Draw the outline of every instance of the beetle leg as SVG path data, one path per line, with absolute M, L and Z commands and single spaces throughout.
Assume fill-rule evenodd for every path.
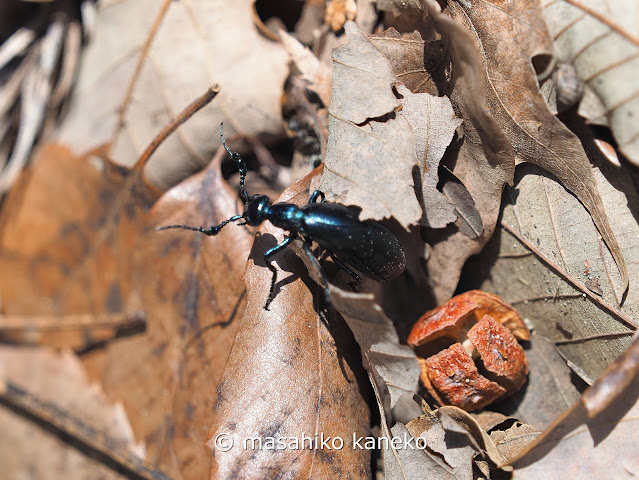
M 333 260 L 336 265 L 348 274 L 355 280 L 355 284 L 359 285 L 362 281 L 360 276 L 358 275 L 352 270 L 341 260 L 335 256 L 332 252 L 328 251 L 329 257 Z
M 320 197 L 321 199 L 320 203 L 322 203 L 325 201 L 325 197 L 324 193 L 319 190 L 315 190 L 309 199 L 308 205 L 309 204 L 317 203 L 316 202 L 317 198 Z
M 319 273 L 322 279 L 324 286 L 323 292 L 324 296 L 324 301 L 328 308 L 332 304 L 330 294 L 329 288 L 329 284 L 326 276 L 317 259 L 313 254 L 310 247 L 310 242 L 304 240 L 303 244 L 303 248 L 309 259 Z
M 264 255 L 264 259 L 267 266 L 272 273 L 272 277 L 269 294 L 268 298 L 264 306 L 264 310 L 269 310 L 269 304 L 273 301 L 274 297 L 274 293 L 277 276 L 277 270 L 275 266 L 270 262 L 269 258 L 287 246 L 292 240 L 293 236 L 287 236 L 282 242 L 266 251 Z

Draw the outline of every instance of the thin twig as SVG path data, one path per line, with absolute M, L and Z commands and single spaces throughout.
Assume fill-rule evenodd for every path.
M 558 275 L 566 281 L 571 284 L 603 309 L 624 323 L 636 329 L 639 325 L 635 320 L 630 317 L 624 312 L 610 305 L 602 300 L 588 289 L 577 279 L 567 272 L 562 270 L 557 266 L 536 247 L 529 241 L 524 238 L 502 220 L 500 223 L 502 227 L 522 244 L 532 252 L 545 264 Z
M 165 139 L 194 114 L 210 102 L 211 102 L 220 91 L 220 85 L 216 83 L 208 89 L 206 93 L 197 99 L 188 106 L 176 117 L 158 133 L 141 156 L 134 167 L 134 170 L 141 170 L 149 158 Z

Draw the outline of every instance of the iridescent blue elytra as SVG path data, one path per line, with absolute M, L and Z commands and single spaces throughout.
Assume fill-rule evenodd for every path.
M 385 281 L 399 276 L 405 269 L 405 255 L 400 243 L 390 230 L 380 223 L 371 220 L 359 221 L 359 209 L 336 203 L 325 202 L 323 193 L 317 190 L 311 195 L 308 204 L 300 207 L 290 203 L 278 203 L 272 204 L 267 196 L 261 195 L 248 196 L 244 184 L 247 168 L 239 153 L 231 151 L 225 143 L 220 124 L 220 133 L 224 147 L 237 163 L 240 174 L 240 195 L 245 204 L 244 212 L 240 215 L 236 215 L 215 226 L 207 228 L 178 225 L 165 226 L 158 229 L 182 228 L 198 231 L 210 236 L 217 235 L 222 228 L 230 222 L 242 220 L 241 225 L 258 226 L 266 220 L 291 233 L 282 242 L 266 251 L 264 255 L 265 263 L 272 273 L 272 277 L 269 296 L 264 307 L 267 311 L 274 297 L 275 286 L 277 279 L 277 269 L 271 262 L 270 258 L 289 244 L 298 234 L 304 239 L 303 246 L 306 254 L 321 274 L 325 286 L 324 293 L 325 301 L 330 304 L 327 279 L 311 251 L 310 246 L 313 241 L 323 248 L 339 267 L 348 273 L 359 283 L 361 278 L 348 267 L 350 265 L 368 277 L 377 281 Z

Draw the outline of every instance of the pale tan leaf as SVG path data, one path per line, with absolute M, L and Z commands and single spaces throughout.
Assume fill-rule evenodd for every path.
M 387 386 L 391 398 L 390 407 L 394 407 L 401 395 L 406 394 L 412 395 L 416 393 L 420 371 L 420 367 L 414 352 L 407 345 L 400 345 L 398 335 L 392 322 L 373 300 L 373 296 L 346 292 L 336 288 L 331 288 L 331 295 L 333 304 L 346 321 L 362 351 L 362 356 L 368 359 L 372 367 Z
M 295 65 L 300 70 L 303 79 L 309 83 L 308 89 L 317 93 L 324 105 L 330 105 L 331 97 L 331 71 L 329 67 L 321 63 L 317 57 L 306 47 L 293 36 L 282 30 L 279 33 L 283 44 Z
M 154 0 L 100 1 L 96 36 L 86 52 L 75 98 L 67 119 L 57 138 L 80 152 L 111 141 L 114 133 L 119 131 L 111 152 L 112 157 L 125 164 L 133 164 L 158 131 L 205 89 L 217 82 L 221 85 L 221 92 L 216 100 L 196 115 L 173 136 L 163 143 L 146 172 L 153 183 L 166 188 L 208 162 L 220 143 L 217 126 L 225 120 L 225 135 L 229 138 L 237 132 L 254 135 L 260 133 L 277 133 L 281 131 L 281 109 L 280 100 L 283 84 L 288 71 L 288 56 L 281 44 L 262 38 L 253 25 L 251 0 L 233 2 L 215 1 L 171 2 L 153 41 L 128 105 L 121 129 L 117 124 L 119 110 L 141 49 L 161 5 Z
M 399 448 L 392 449 L 391 439 L 414 438 L 405 425 L 396 423 L 390 431 L 393 437 L 388 436 L 389 440 L 389 447 L 384 446 L 383 450 L 385 479 L 392 480 L 454 480 L 460 477 L 455 476 L 451 468 L 439 459 L 436 454 L 433 454 L 426 450 L 410 448 Z M 443 429 L 440 434 L 443 438 Z
M 504 208 L 503 223 L 539 250 L 550 263 L 543 262 L 509 233 L 503 232 L 486 250 L 483 265 L 470 267 L 469 272 L 492 272 L 480 287 L 497 294 L 510 303 L 514 303 L 522 315 L 532 320 L 537 333 L 555 341 L 562 341 L 594 336 L 591 340 L 560 345 L 561 352 L 592 378 L 598 377 L 606 366 L 626 348 L 629 342 L 629 335 L 607 336 L 633 328 L 639 315 L 639 290 L 633 282 L 622 308 L 617 307 L 620 299 L 619 275 L 614 262 L 583 206 L 559 184 L 535 167 L 522 165 L 518 169 L 516 186 L 507 197 L 510 201 Z M 639 200 L 632 179 L 602 159 L 595 171 L 596 191 L 603 199 L 605 212 L 612 221 L 612 228 L 627 258 L 633 260 L 628 264 L 631 278 L 639 278 L 639 228 L 636 221 L 639 210 Z M 565 273 L 577 281 L 573 283 L 566 278 Z
M 79 359 L 69 352 L 57 353 L 46 349 L 6 347 L 0 348 L 0 383 L 9 382 L 57 408 L 56 421 L 68 415 L 92 431 L 92 439 L 109 438 L 113 448 L 124 448 L 133 455 L 144 457 L 144 446 L 135 444 L 131 427 L 121 405 L 110 403 L 98 386 L 90 384 Z M 0 461 L 3 478 L 55 478 L 119 479 L 124 477 L 67 443 L 37 424 L 3 407 L 0 411 L 0 421 L 3 426 L 0 432 Z
M 580 104 L 579 113 L 594 123 L 607 121 L 622 153 L 635 165 L 639 165 L 639 124 L 635 119 L 639 113 L 639 83 L 637 79 L 639 72 L 639 5 L 636 1 L 628 0 L 611 3 L 604 0 L 587 1 L 569 0 L 543 0 L 542 4 L 547 25 L 553 37 L 556 57 L 561 61 L 571 63 L 576 69 L 584 83 L 585 89 L 592 92 L 601 105 L 587 101 Z
M 455 114 L 448 98 L 432 96 L 427 93 L 414 94 L 405 87 L 399 86 L 398 91 L 402 97 L 401 101 L 403 106 L 401 114 L 407 118 L 412 127 L 415 141 L 416 155 L 420 167 L 421 183 L 421 196 L 424 208 L 424 214 L 423 225 L 432 228 L 442 228 L 456 220 L 455 208 L 437 188 L 439 178 L 438 171 L 439 163 L 452 139 L 456 129 L 462 122 Z

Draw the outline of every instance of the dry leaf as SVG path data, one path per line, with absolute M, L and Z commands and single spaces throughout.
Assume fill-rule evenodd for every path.
M 535 428 L 529 425 L 514 421 L 512 425 L 507 430 L 500 430 L 496 429 L 490 433 L 490 438 L 501 455 L 505 459 L 506 463 L 517 456 L 532 442 L 539 436 L 541 432 Z
M 468 433 L 445 414 L 439 415 L 427 414 L 410 422 L 407 427 L 416 438 L 424 438 L 431 454 L 440 456 L 452 475 L 451 478 L 462 480 L 473 480 L 472 459 L 478 453 L 473 441 L 467 438 Z
M 625 260 L 605 213 L 590 163 L 578 138 L 551 113 L 539 91 L 534 71 L 530 62 L 532 56 L 551 52 L 551 43 L 540 10 L 535 2 L 524 2 L 502 3 L 499 8 L 480 3 L 468 8 L 451 3 L 452 18 L 476 34 L 476 40 L 481 50 L 491 88 L 488 89 L 490 111 L 508 135 L 518 159 L 538 165 L 554 175 L 561 181 L 562 186 L 574 194 L 587 209 L 611 253 L 621 274 L 620 285 L 622 293 L 628 289 L 628 274 Z M 503 31 L 512 32 L 515 49 L 503 35 Z
M 423 225 L 432 228 L 442 228 L 456 220 L 455 208 L 437 188 L 439 180 L 438 169 L 439 163 L 452 139 L 457 127 L 462 123 L 461 119 L 456 118 L 449 99 L 445 97 L 432 96 L 427 93 L 414 94 L 404 87 L 400 86 L 396 88 L 401 97 L 402 108 L 401 115 L 407 118 L 413 130 L 417 159 L 419 163 L 421 195 L 424 213 Z
M 414 351 L 405 345 L 400 345 L 398 336 L 393 324 L 378 305 L 373 302 L 374 296 L 346 292 L 336 288 L 331 288 L 331 296 L 334 307 L 341 314 L 351 330 L 362 351 L 362 356 L 370 362 L 371 367 L 375 369 L 376 376 L 382 379 L 390 394 L 390 408 L 393 408 L 401 396 L 407 394 L 411 397 L 415 394 L 417 390 L 420 368 Z
M 46 349 L 5 347 L 0 348 L 0 383 L 9 382 L 57 408 L 56 421 L 72 414 L 75 421 L 80 422 L 92 435 L 92 439 L 109 439 L 112 448 L 128 452 L 131 456 L 141 458 L 144 454 L 144 446 L 135 444 L 131 427 L 120 405 L 109 403 L 99 388 L 90 384 L 79 359 L 69 352 L 59 354 Z M 48 478 L 120 479 L 125 477 L 48 431 L 40 425 L 3 407 L 0 411 L 0 420 L 3 426 L 0 435 L 0 460 L 3 478 Z
M 173 224 L 202 225 L 207 227 L 221 222 L 242 210 L 236 192 L 221 178 L 220 161 L 227 153 L 221 149 L 208 168 L 166 192 L 154 205 L 145 220 L 144 229 L 136 238 L 135 247 L 133 289 L 139 294 L 148 318 L 146 334 L 109 344 L 103 381 L 104 388 L 112 397 L 121 399 L 129 415 L 136 437 L 146 442 L 149 461 L 178 478 L 205 478 L 210 469 L 210 455 L 205 445 L 207 433 L 213 418 L 217 384 L 220 380 L 245 306 L 243 276 L 253 236 L 246 228 L 229 225 L 218 236 L 212 237 L 185 230 L 156 231 L 157 227 Z
M 317 57 L 306 47 L 291 35 L 281 30 L 280 35 L 283 44 L 295 65 L 302 74 L 302 78 L 308 82 L 307 88 L 317 94 L 324 105 L 330 105 L 331 97 L 331 71 L 329 67 L 321 63 Z
M 600 379 L 579 400 L 516 459 L 510 462 L 515 469 L 517 478 L 534 479 L 545 477 L 556 477 L 558 472 L 570 478 L 624 478 L 639 471 L 639 442 L 636 434 L 639 411 L 639 384 L 637 377 L 639 366 L 639 342 L 635 340 L 625 353 L 608 367 Z
M 409 35 L 402 36 L 393 27 L 381 33 L 370 36 L 369 40 L 388 60 L 396 78 L 414 93 L 428 93 L 434 96 L 441 95 L 448 90 L 448 80 L 450 62 L 447 49 L 448 45 L 445 39 L 426 41 L 422 39 L 420 33 L 416 31 Z
M 334 475 L 368 479 L 370 475 L 370 451 L 352 448 L 353 435 L 366 436 L 369 431 L 370 414 L 364 396 L 368 380 L 361 367 L 361 359 L 350 334 L 344 325 L 334 319 L 324 320 L 316 313 L 314 297 L 320 292 L 314 282 L 307 277 L 305 266 L 290 249 L 285 249 L 272 258 L 278 269 L 275 297 L 268 311 L 263 308 L 268 296 L 272 273 L 263 264 L 264 251 L 284 239 L 284 232 L 265 223 L 261 228 L 252 250 L 245 277 L 247 288 L 247 307 L 218 390 L 216 412 L 208 443 L 214 458 L 212 478 L 270 478 L 284 474 L 296 477 L 322 478 Z M 342 449 L 300 447 L 283 449 L 253 446 L 251 438 L 259 438 L 262 442 L 301 439 L 303 435 L 312 439 L 340 438 L 345 442 Z M 284 192 L 278 201 L 294 201 L 301 204 L 309 201 L 309 177 Z M 227 451 L 220 448 L 220 434 L 232 440 L 234 447 Z
M 424 439 L 427 446 L 427 453 L 432 460 L 424 462 L 424 468 L 432 468 L 433 459 L 445 469 L 434 472 L 434 476 L 429 478 L 475 479 L 473 465 L 477 466 L 476 461 L 481 458 L 478 454 L 480 452 L 491 460 L 493 465 L 502 462 L 503 458 L 488 435 L 473 418 L 470 414 L 456 407 L 442 407 L 412 420 L 407 426 L 413 437 Z
M 281 45 L 260 36 L 252 22 L 252 1 L 216 2 L 197 0 L 186 4 L 171 2 L 152 43 L 123 121 L 122 129 L 111 149 L 112 157 L 125 164 L 133 164 L 158 131 L 187 104 L 207 87 L 217 82 L 223 87 L 216 101 L 187 123 L 178 134 L 168 139 L 157 152 L 146 172 L 153 184 L 164 187 L 174 184 L 199 167 L 206 164 L 220 143 L 212 127 L 224 121 L 227 139 L 237 132 L 253 135 L 281 133 L 281 107 L 279 99 L 288 69 L 288 56 Z M 74 102 L 57 141 L 71 145 L 79 152 L 111 141 L 115 131 L 119 129 L 118 112 L 141 49 L 160 4 L 153 0 L 110 0 L 99 4 L 98 26 L 95 38 L 85 54 Z
M 606 336 L 634 328 L 639 311 L 639 289 L 633 285 L 622 308 L 617 307 L 620 297 L 619 278 L 615 264 L 600 238 L 584 207 L 559 184 L 534 167 L 527 165 L 519 166 L 516 186 L 508 195 L 510 202 L 504 207 L 503 222 L 538 249 L 551 264 L 541 261 L 509 233 L 505 232 L 486 249 L 481 265 L 469 266 L 469 271 L 482 275 L 490 269 L 490 279 L 483 278 L 482 288 L 495 293 L 510 303 L 515 303 L 521 314 L 533 322 L 537 333 L 555 341 L 568 340 L 595 336 L 587 341 L 560 345 L 560 351 L 592 378 L 597 378 L 608 364 L 628 346 L 629 335 Z M 604 200 L 604 207 L 612 223 L 612 227 L 627 258 L 635 260 L 639 254 L 639 228 L 636 221 L 639 210 L 639 199 L 631 178 L 602 160 L 594 171 L 597 184 L 597 191 Z M 601 291 L 601 297 L 587 288 L 587 282 L 596 281 Z M 629 264 L 631 278 L 639 278 L 636 260 Z M 563 274 L 568 274 L 575 282 L 568 281 Z
M 543 12 L 554 43 L 556 59 L 573 64 L 584 84 L 587 93 L 578 112 L 593 123 L 608 123 L 622 153 L 635 165 L 639 164 L 639 131 L 636 121 L 631 120 L 639 113 L 639 88 L 636 79 L 639 72 L 639 37 L 637 31 L 638 5 L 633 1 L 623 1 L 610 4 L 602 0 L 587 2 L 561 0 L 557 1 L 546 0 L 541 2 L 544 8 Z
M 422 214 L 413 189 L 413 172 L 416 162 L 412 131 L 407 120 L 402 115 L 394 115 L 401 105 L 393 93 L 392 86 L 397 82 L 386 59 L 358 30 L 354 23 L 348 22 L 345 27 L 349 44 L 334 51 L 333 94 L 329 111 L 329 138 L 320 190 L 325 191 L 328 200 L 362 207 L 360 219 L 380 219 L 393 217 L 405 228 L 419 220 Z
M 54 145 L 45 145 L 31 168 L 6 199 L 0 222 L 3 226 L 0 235 L 0 289 L 3 309 L 6 314 L 53 314 L 57 315 L 115 313 L 139 311 L 139 306 L 130 286 L 133 266 L 132 258 L 136 237 L 141 228 L 141 218 L 157 196 L 157 191 L 147 187 L 139 174 L 114 165 L 109 161 L 94 154 L 76 157 L 67 149 Z
M 384 446 L 383 450 L 384 462 L 384 469 L 385 479 L 392 480 L 455 480 L 457 477 L 453 473 L 451 468 L 439 459 L 437 455 L 432 454 L 426 450 L 407 448 L 388 448 Z M 386 437 L 403 439 L 407 437 L 412 439 L 413 436 L 404 424 L 396 423 L 391 430 L 391 434 Z M 389 440 L 389 445 L 393 444 Z

